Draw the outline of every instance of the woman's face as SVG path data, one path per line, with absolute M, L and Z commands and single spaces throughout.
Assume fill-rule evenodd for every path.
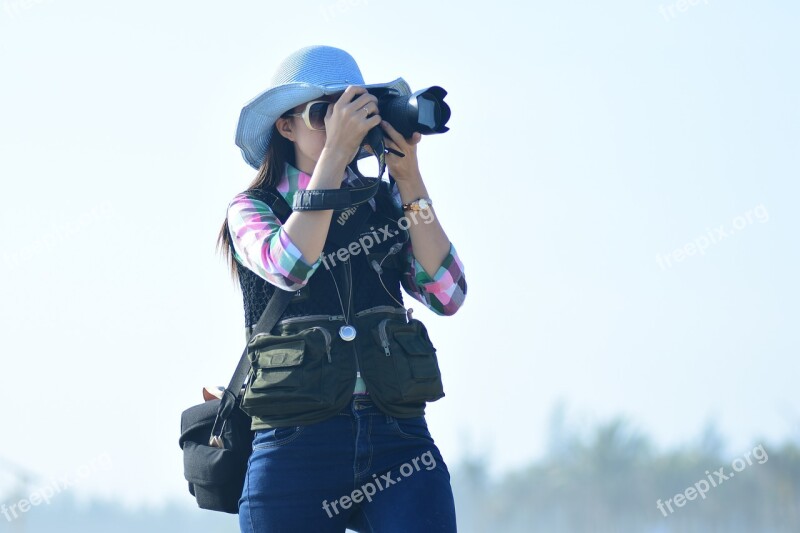
M 275 122 L 279 133 L 293 142 L 295 153 L 295 167 L 305 173 L 311 175 L 325 145 L 327 133 L 323 130 L 310 130 L 300 115 L 291 117 L 281 117 Z M 334 103 L 338 100 L 340 94 L 322 96 L 314 100 L 324 100 Z M 305 103 L 291 109 L 292 113 L 302 113 L 305 109 Z M 329 117 L 333 106 L 329 106 L 328 113 Z

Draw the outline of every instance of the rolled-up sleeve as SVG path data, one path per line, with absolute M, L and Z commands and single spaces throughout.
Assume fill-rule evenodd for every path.
M 467 286 L 463 266 L 452 243 L 448 254 L 432 277 L 428 275 L 418 260 L 414 256 L 410 241 L 406 249 L 406 260 L 409 267 L 402 279 L 403 286 L 408 294 L 422 303 L 432 311 L 440 315 L 453 315 L 461 306 L 466 298 Z
M 238 262 L 277 287 L 287 290 L 298 290 L 304 286 L 321 262 L 321 257 L 311 264 L 304 260 L 302 254 L 285 231 L 277 217 L 265 203 L 242 193 L 233 198 L 227 209 L 227 219 L 235 257 Z
M 462 305 L 466 297 L 467 285 L 463 265 L 452 243 L 447 256 L 443 259 L 442 263 L 432 277 L 426 272 L 414 255 L 410 239 L 404 249 L 406 269 L 400 283 L 408 294 L 425 305 L 429 309 L 439 315 L 453 315 Z M 396 207 L 401 208 L 402 202 L 400 193 L 395 182 L 392 188 L 392 196 Z

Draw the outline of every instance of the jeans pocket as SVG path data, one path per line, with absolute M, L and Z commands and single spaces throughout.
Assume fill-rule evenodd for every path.
M 397 418 L 393 417 L 390 426 L 391 430 L 398 436 L 405 439 L 422 439 L 432 443 L 433 440 L 428 428 L 426 420 L 423 415 L 418 417 L 404 418 Z
M 280 447 L 293 441 L 300 436 L 305 426 L 286 426 L 263 430 L 258 430 L 255 434 L 253 442 L 253 450 L 268 448 L 273 448 Z

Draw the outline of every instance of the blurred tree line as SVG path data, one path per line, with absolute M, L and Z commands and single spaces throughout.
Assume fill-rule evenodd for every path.
M 505 533 L 629 533 L 767 533 L 800 532 L 800 449 L 795 441 L 774 445 L 759 443 L 735 456 L 724 454 L 724 440 L 711 424 L 694 443 L 677 450 L 659 452 L 647 437 L 634 429 L 625 419 L 619 418 L 598 425 L 588 432 L 570 431 L 564 424 L 563 409 L 557 407 L 550 429 L 550 442 L 546 456 L 527 467 L 493 480 L 488 473 L 489 462 L 478 455 L 451 467 L 460 533 L 500 532 Z M 709 477 L 718 485 L 709 487 L 702 499 L 697 492 L 680 507 L 671 502 L 672 513 L 664 503 L 679 493 L 690 496 L 686 489 Z M 720 482 L 715 472 L 724 467 L 724 475 L 736 475 Z M 750 465 L 744 456 L 759 446 L 761 450 L 750 454 Z M 656 506 L 661 499 L 663 511 Z
M 795 441 L 779 445 L 758 441 L 749 449 L 725 452 L 725 441 L 711 424 L 695 441 L 675 450 L 659 451 L 650 440 L 622 417 L 592 426 L 583 424 L 571 429 L 565 422 L 563 406 L 555 409 L 551 421 L 546 455 L 526 467 L 493 479 L 490 473 L 491 454 L 475 455 L 463 462 L 450 464 L 460 533 L 769 533 L 800 532 L 800 448 Z M 236 516 L 196 509 L 187 491 L 184 502 L 168 502 L 164 509 L 127 509 L 114 501 L 78 503 L 68 492 L 48 506 L 38 506 L 11 522 L 0 517 L 0 533 L 122 533 L 200 531 L 219 533 L 238 531 Z M 762 456 L 751 453 L 751 462 L 730 478 L 708 489 L 705 495 L 661 511 L 656 505 L 697 484 L 722 467 L 727 475 L 734 471 L 731 463 L 761 445 Z

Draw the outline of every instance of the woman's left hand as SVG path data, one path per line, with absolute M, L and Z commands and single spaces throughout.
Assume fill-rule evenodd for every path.
M 384 140 L 386 148 L 390 148 L 405 154 L 404 158 L 391 153 L 386 153 L 386 164 L 393 178 L 397 181 L 403 181 L 416 179 L 421 177 L 418 163 L 417 152 L 417 145 L 423 136 L 418 132 L 413 133 L 411 138 L 406 139 L 393 127 L 387 121 L 382 121 L 381 125 L 385 133 Z

